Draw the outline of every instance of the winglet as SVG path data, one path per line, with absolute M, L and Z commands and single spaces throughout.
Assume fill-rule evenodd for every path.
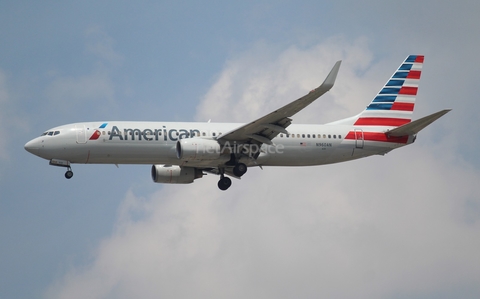
M 396 128 L 387 132 L 387 135 L 391 136 L 396 137 L 411 135 L 416 134 L 439 118 L 448 113 L 452 109 L 445 109 L 432 114 L 419 119 L 404 125 Z
M 336 62 L 336 63 L 324 81 L 321 86 L 327 87 L 329 90 L 334 85 L 337 75 L 339 71 L 340 67 L 342 61 L 340 60 Z
M 300 99 L 299 100 L 309 101 L 307 105 L 322 95 L 327 92 L 332 88 L 334 84 L 341 65 L 342 60 L 338 60 L 335 64 L 328 75 L 320 86 L 311 91 L 307 96 Z

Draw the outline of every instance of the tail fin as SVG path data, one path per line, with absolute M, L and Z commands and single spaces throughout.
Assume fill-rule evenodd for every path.
M 358 115 L 354 125 L 365 126 L 380 126 L 397 127 L 411 122 L 416 97 L 424 59 L 424 55 L 410 55 L 405 60 L 391 77 L 366 109 Z

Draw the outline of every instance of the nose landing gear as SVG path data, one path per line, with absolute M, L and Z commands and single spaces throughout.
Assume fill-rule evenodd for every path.
M 66 167 L 67 169 L 65 176 L 66 179 L 71 179 L 73 176 L 73 172 L 70 166 L 70 162 L 68 161 L 55 159 L 51 159 L 49 163 L 50 165 L 62 167 Z

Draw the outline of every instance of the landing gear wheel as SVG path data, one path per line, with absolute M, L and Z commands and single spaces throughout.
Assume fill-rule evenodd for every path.
M 71 170 L 67 170 L 67 172 L 65 174 L 65 178 L 67 179 L 71 179 L 73 176 L 73 172 Z
M 237 163 L 233 169 L 233 174 L 238 177 L 240 177 L 244 175 L 247 171 L 247 166 L 243 163 Z
M 227 190 L 231 185 L 232 183 L 230 178 L 228 177 L 223 177 L 219 180 L 218 184 L 218 188 L 223 191 Z

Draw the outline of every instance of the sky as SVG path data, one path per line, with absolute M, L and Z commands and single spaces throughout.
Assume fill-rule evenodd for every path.
M 287 1 L 246 1 L 231 3 L 219 1 L 61 1 L 3 1 L 0 5 L 0 298 L 453 298 L 480 298 L 480 190 L 480 162 L 477 153 L 480 143 L 475 130 L 480 127 L 478 94 L 479 1 Z M 225 193 L 217 189 L 217 176 L 209 175 L 188 185 L 164 185 L 151 182 L 149 165 L 73 165 L 74 178 L 65 180 L 63 170 L 23 150 L 24 144 L 50 128 L 73 122 L 127 120 L 248 122 L 293 101 L 319 85 L 337 60 L 343 60 L 334 88 L 294 118 L 294 123 L 325 123 L 357 114 L 366 106 L 408 54 L 426 55 L 413 118 L 418 118 L 449 107 L 453 110 L 420 133 L 415 143 L 387 154 L 344 163 L 312 167 L 252 168 Z

